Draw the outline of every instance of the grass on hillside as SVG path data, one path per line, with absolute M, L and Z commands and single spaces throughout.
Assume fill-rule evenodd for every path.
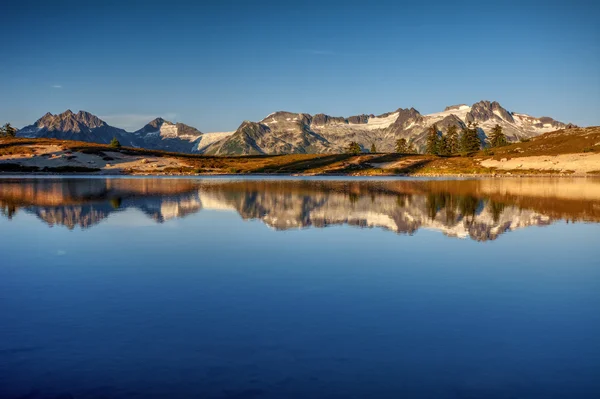
M 367 176 L 372 175 L 476 175 L 497 173 L 496 169 L 480 166 L 480 160 L 492 158 L 498 160 L 518 157 L 589 152 L 600 152 L 600 127 L 569 129 L 548 133 L 523 142 L 486 150 L 464 156 L 443 157 L 427 155 L 401 154 L 297 154 L 274 155 L 222 156 L 209 156 L 125 147 L 118 149 L 102 144 L 52 139 L 29 139 L 21 138 L 0 140 L 0 156 L 16 156 L 21 155 L 29 157 L 38 153 L 36 146 L 52 145 L 59 147 L 63 151 L 98 155 L 108 162 L 112 159 L 105 153 L 114 152 L 139 157 L 162 157 L 175 158 L 188 166 L 168 168 L 161 173 L 183 174 L 225 173 L 230 174 L 262 173 L 271 174 L 346 174 Z M 549 170 L 519 170 L 519 174 L 557 174 L 561 171 Z M 123 173 L 136 173 L 136 170 L 128 170 Z M 15 168 L 4 163 L 4 168 Z

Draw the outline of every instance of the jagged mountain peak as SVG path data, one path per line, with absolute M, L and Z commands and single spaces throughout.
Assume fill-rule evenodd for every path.
M 470 107 L 466 104 L 455 104 L 457 105 L 453 105 L 445 107 L 444 112 L 449 111 L 457 111 L 466 109 L 470 109 Z
M 196 139 L 203 134 L 198 129 L 182 123 L 174 123 L 166 120 L 161 117 L 157 117 L 138 130 L 134 132 L 135 136 L 142 137 L 147 144 L 151 141 L 166 139 L 182 139 L 188 142 L 196 140 Z
M 308 123 L 312 120 L 312 116 L 310 114 L 302 113 L 295 113 L 287 111 L 279 111 L 272 113 L 260 121 L 260 123 L 272 123 L 283 122 L 281 123 L 290 122 L 295 122 Z
M 79 110 L 76 115 L 72 110 L 68 109 L 66 111 L 55 115 L 49 112 L 46 113 L 32 125 L 27 126 L 17 132 L 17 135 L 21 137 L 39 137 L 76 140 L 103 143 L 108 143 L 113 137 L 117 137 L 121 140 L 122 135 L 126 133 L 123 129 L 116 128 L 107 124 L 98 117 L 86 111 Z M 125 138 L 122 143 L 129 144 Z
M 170 122 L 166 120 L 161 117 L 157 117 L 148 123 L 148 125 L 157 126 L 161 125 L 161 124 L 166 122 L 170 123 Z
M 161 126 L 165 123 L 172 124 L 171 122 L 165 120 L 161 117 L 157 117 L 146 124 L 143 128 L 139 129 L 136 133 L 142 131 L 145 133 L 148 132 L 153 132 L 159 130 Z

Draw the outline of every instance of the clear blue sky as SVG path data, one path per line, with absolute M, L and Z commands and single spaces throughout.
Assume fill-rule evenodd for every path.
M 39 1 L 3 2 L 0 29 L 0 123 L 8 121 L 21 128 L 47 112 L 58 113 L 66 109 L 90 111 L 116 126 L 135 130 L 156 116 L 193 125 L 203 131 L 232 131 L 244 120 L 258 120 L 276 110 L 349 116 L 362 113 L 377 114 L 413 106 L 423 113 L 436 112 L 451 104 L 472 103 L 482 99 L 496 100 L 510 110 L 587 125 L 600 125 L 600 7 L 597 1 L 530 2 L 474 1 L 415 1 L 405 4 L 399 1 L 280 1 L 219 1 L 207 2 L 102 1 L 78 2 Z

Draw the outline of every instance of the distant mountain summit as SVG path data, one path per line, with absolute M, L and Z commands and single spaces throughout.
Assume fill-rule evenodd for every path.
M 160 118 L 156 118 L 140 129 L 132 133 L 109 125 L 98 117 L 86 111 L 80 111 L 75 114 L 70 109 L 58 115 L 47 113 L 31 125 L 25 127 L 17 132 L 17 136 L 24 137 L 53 138 L 67 140 L 73 140 L 108 144 L 115 136 L 122 145 L 128 146 L 188 153 L 196 151 L 197 142 L 203 132 L 182 123 L 173 123 Z
M 374 143 L 378 151 L 393 152 L 398 138 L 404 138 L 417 148 L 424 149 L 428 130 L 434 124 L 444 133 L 452 126 L 462 129 L 469 123 L 477 123 L 479 135 L 484 140 L 496 124 L 501 125 L 509 141 L 515 141 L 571 126 L 549 117 L 536 117 L 507 110 L 495 101 L 480 101 L 472 105 L 462 104 L 448 106 L 441 112 L 424 115 L 414 108 L 399 109 L 379 115 L 363 114 L 346 117 L 318 114 L 314 115 L 282 111 L 274 112 L 258 122 L 245 121 L 232 133 L 204 134 L 194 127 L 180 123 L 174 123 L 161 118 L 156 118 L 137 131 L 131 133 L 109 125 L 96 116 L 82 110 L 75 114 L 70 110 L 57 115 L 47 113 L 34 123 L 16 132 L 19 137 L 39 137 L 76 140 L 108 144 L 114 136 L 125 146 L 189 153 L 203 153 L 215 155 L 281 154 L 294 153 L 343 153 L 350 142 L 357 142 L 366 152 Z
M 148 123 L 142 128 L 132 133 L 135 138 L 137 146 L 145 148 L 159 149 L 169 151 L 190 153 L 195 151 L 197 146 L 196 142 L 202 136 L 202 132 L 191 126 L 180 123 L 173 123 L 162 118 L 156 118 Z
M 186 138 L 193 137 L 197 137 L 203 134 L 198 129 L 182 123 L 173 123 L 164 119 L 159 117 L 151 121 L 142 128 L 133 133 L 137 135 L 158 134 L 165 138 L 186 137 Z
M 128 133 L 125 130 L 110 126 L 96 116 L 84 111 L 80 111 L 75 114 L 70 110 L 66 110 L 65 112 L 55 115 L 48 112 L 33 124 L 25 127 L 17 132 L 17 136 L 24 137 L 40 137 L 103 143 L 109 143 L 112 138 L 116 137 L 120 139 Z

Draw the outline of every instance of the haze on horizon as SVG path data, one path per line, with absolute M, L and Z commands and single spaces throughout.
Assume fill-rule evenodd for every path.
M 479 3 L 475 2 L 451 3 L 436 0 L 419 4 L 403 4 L 391 1 L 369 2 L 304 2 L 300 3 L 223 1 L 212 4 L 190 4 L 178 1 L 141 3 L 108 1 L 98 5 L 67 1 L 24 1 L 5 5 L 0 32 L 3 59 L 0 70 L 0 109 L 0 123 L 10 122 L 19 128 L 31 123 L 47 112 L 60 113 L 67 109 L 90 111 L 113 125 L 133 131 L 157 116 L 188 124 L 205 132 L 234 130 L 244 120 L 258 120 L 277 110 L 346 116 L 365 113 L 381 114 L 402 107 L 414 107 L 424 114 L 440 111 L 447 105 L 462 103 L 471 104 L 482 99 L 495 100 L 510 110 L 583 125 L 600 125 L 600 6 L 589 1 Z

